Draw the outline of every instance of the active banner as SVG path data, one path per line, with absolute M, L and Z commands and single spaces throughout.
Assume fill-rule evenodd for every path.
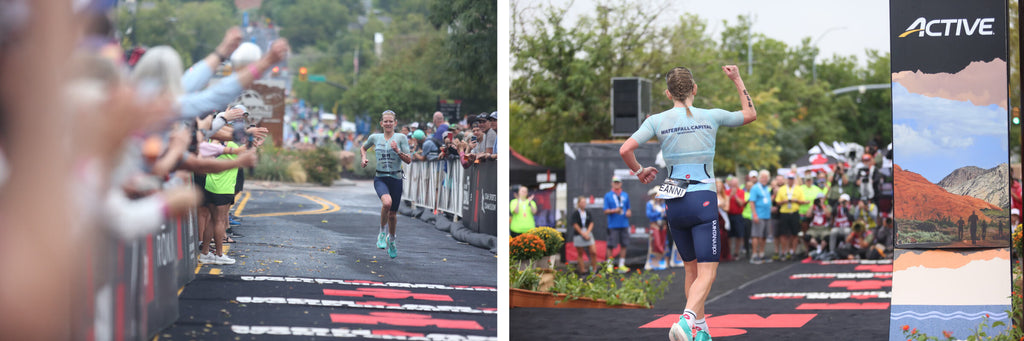
M 893 147 L 895 168 L 894 213 L 898 233 L 897 246 L 905 248 L 968 248 L 1009 246 L 1010 216 L 1008 135 L 1009 131 L 1006 14 L 1006 0 L 952 1 L 892 0 L 890 11 L 892 62 Z
M 1006 311 L 1010 310 L 1010 234 L 1008 69 L 1007 64 L 1007 4 L 1005 0 L 890 0 L 890 11 L 894 173 L 894 216 L 897 239 L 893 271 L 889 340 L 906 340 L 906 330 L 961 339 L 974 334 L 983 322 L 990 326 L 1000 321 L 1003 325 L 983 330 L 990 336 L 1005 331 L 1010 322 Z

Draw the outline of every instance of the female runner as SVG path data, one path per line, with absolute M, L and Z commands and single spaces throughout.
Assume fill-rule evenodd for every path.
M 361 148 L 362 167 L 366 167 L 368 163 L 365 152 L 370 148 L 374 148 L 377 161 L 374 182 L 374 188 L 382 203 L 381 222 L 376 247 L 386 250 L 391 259 L 397 257 L 397 250 L 395 242 L 398 207 L 401 201 L 403 173 L 400 162 L 411 163 L 411 157 L 409 150 L 408 138 L 404 135 L 395 133 L 395 127 L 397 123 L 395 113 L 389 109 L 383 112 L 380 124 L 385 132 L 370 135 Z M 388 225 L 388 233 L 385 234 L 385 225 Z
M 667 220 L 680 254 L 685 263 L 686 278 L 685 283 L 686 299 L 685 310 L 678 323 L 672 326 L 669 335 L 672 341 L 711 340 L 705 319 L 704 304 L 716 275 L 720 257 L 721 244 L 718 230 L 717 197 L 714 184 L 713 165 L 716 133 L 720 126 L 737 127 L 756 120 L 756 111 L 735 65 L 722 66 L 723 71 L 734 84 L 741 100 L 742 111 L 730 112 L 720 109 L 700 109 L 692 106 L 698 88 L 690 71 L 683 67 L 675 67 L 666 75 L 667 85 L 665 95 L 675 103 L 673 108 L 650 117 L 640 127 L 620 148 L 620 157 L 645 185 L 654 180 L 658 172 L 655 167 L 643 167 L 635 158 L 634 151 L 643 143 L 654 137 L 658 138 L 664 158 L 670 169 L 669 180 L 659 188 L 659 196 L 666 199 L 668 212 Z

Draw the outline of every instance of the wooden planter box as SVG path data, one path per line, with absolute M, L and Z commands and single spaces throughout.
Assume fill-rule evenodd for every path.
M 519 307 L 544 308 L 617 308 L 642 309 L 647 307 L 634 304 L 608 305 L 605 300 L 597 300 L 586 298 L 565 301 L 555 304 L 556 301 L 565 300 L 566 294 L 556 294 L 518 289 L 514 288 L 510 288 L 510 307 L 514 308 Z

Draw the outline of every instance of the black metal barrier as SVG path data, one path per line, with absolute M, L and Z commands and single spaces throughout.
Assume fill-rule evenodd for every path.
M 178 291 L 194 278 L 198 262 L 196 214 L 194 210 L 183 217 L 166 221 L 157 232 L 135 239 L 125 241 L 107 228 L 95 241 L 92 255 L 83 255 L 82 264 L 89 264 L 83 271 L 86 281 L 84 286 L 76 289 L 87 298 L 77 301 L 72 308 L 75 313 L 73 324 L 73 338 L 84 340 L 151 340 L 158 332 L 176 322 L 179 312 Z

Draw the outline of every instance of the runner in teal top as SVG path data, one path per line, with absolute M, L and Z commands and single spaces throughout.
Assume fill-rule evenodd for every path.
M 730 112 L 720 109 L 704 109 L 692 107 L 676 107 L 650 117 L 641 124 L 640 128 L 629 138 L 639 143 L 645 143 L 653 137 L 657 137 L 660 143 L 663 156 L 667 165 L 678 165 L 672 169 L 677 174 L 670 174 L 670 178 L 683 178 L 675 176 L 682 174 L 694 167 L 689 165 L 697 165 L 696 173 L 700 173 L 701 169 L 706 170 L 706 175 L 692 180 L 714 179 L 713 164 L 717 131 L 720 126 L 736 127 L 744 124 L 744 117 L 742 112 Z M 715 185 L 708 183 L 689 185 L 688 192 L 703 190 L 715 191 Z
M 392 134 L 389 139 L 384 133 L 376 133 L 369 136 L 363 145 L 363 149 L 366 150 L 373 147 L 376 153 L 377 164 L 376 165 L 376 176 L 389 176 L 401 180 L 403 177 L 399 154 L 391 146 L 393 143 L 397 145 L 401 153 L 408 154 L 410 149 L 407 136 L 402 134 Z
M 370 148 L 374 148 L 377 160 L 376 173 L 374 180 L 374 188 L 382 203 L 381 220 L 376 246 L 387 251 L 388 255 L 392 258 L 397 257 L 397 248 L 395 243 L 396 235 L 397 214 L 403 189 L 402 184 L 403 174 L 401 162 L 411 163 L 411 158 L 408 141 L 405 135 L 395 133 L 394 129 L 397 123 L 395 113 L 389 109 L 382 113 L 381 124 L 384 132 L 370 135 L 360 150 L 362 158 L 362 167 L 366 167 L 368 163 L 365 152 Z M 385 224 L 389 226 L 388 233 L 385 233 Z
M 718 223 L 717 198 L 714 185 L 713 162 L 715 155 L 715 139 L 719 126 L 737 127 L 756 120 L 756 111 L 735 65 L 721 67 L 727 77 L 733 81 L 741 100 L 741 111 L 731 112 L 719 109 L 703 109 L 693 107 L 693 100 L 698 88 L 690 71 L 682 67 L 673 68 L 666 76 L 667 88 L 664 94 L 675 103 L 673 108 L 647 118 L 640 127 L 620 148 L 620 157 L 645 185 L 654 180 L 659 170 L 653 167 L 644 167 L 637 162 L 634 151 L 643 143 L 654 137 L 658 138 L 666 164 L 671 165 L 669 177 L 674 183 L 666 182 L 658 196 L 666 199 L 668 222 L 674 240 L 685 263 L 686 275 L 684 288 L 687 300 L 685 310 L 680 319 L 670 330 L 670 341 L 710 340 L 710 333 L 704 317 L 704 305 L 717 273 L 721 246 Z

